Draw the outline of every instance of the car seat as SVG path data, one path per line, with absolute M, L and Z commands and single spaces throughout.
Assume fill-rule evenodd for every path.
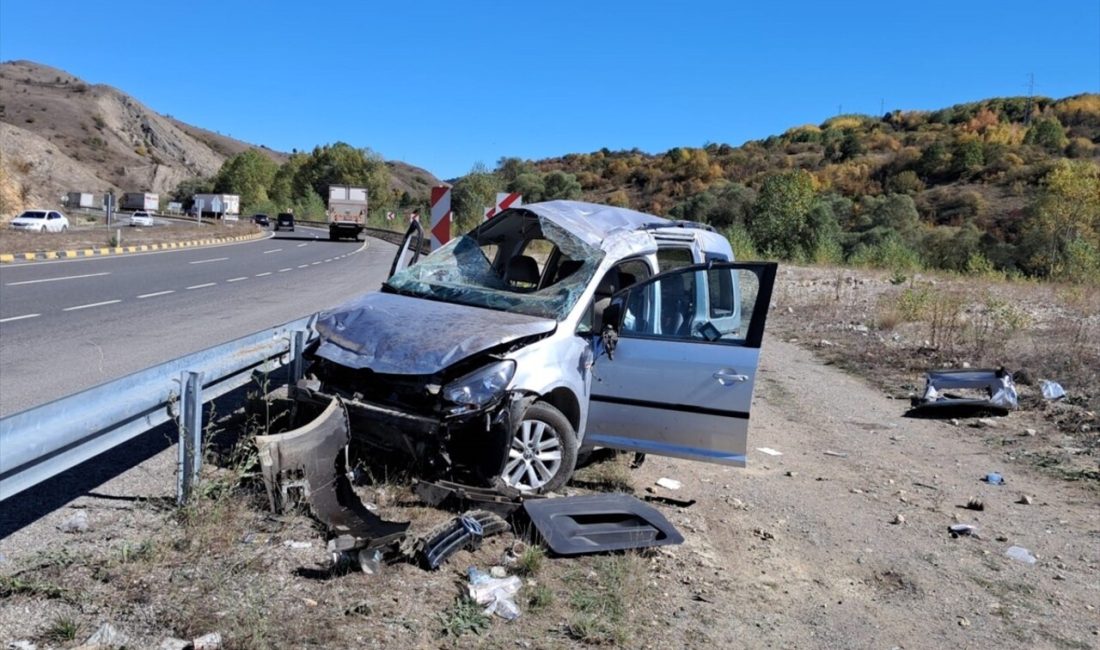
M 534 258 L 524 255 L 516 255 L 509 260 L 505 272 L 504 279 L 509 288 L 516 291 L 529 292 L 537 289 L 540 277 L 538 265 Z

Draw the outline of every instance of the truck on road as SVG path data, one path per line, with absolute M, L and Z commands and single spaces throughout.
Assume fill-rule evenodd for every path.
M 327 218 L 329 225 L 329 239 L 334 241 L 343 237 L 358 239 L 359 234 L 363 232 L 366 223 L 368 212 L 368 193 L 366 188 L 337 185 L 330 185 L 327 212 Z
M 226 194 L 200 193 L 193 196 L 194 204 L 203 216 L 220 217 L 224 221 L 237 221 L 240 213 L 240 195 Z
M 121 210 L 131 210 L 155 212 L 159 209 L 159 195 L 156 193 L 140 192 L 128 192 L 123 194 L 119 207 Z

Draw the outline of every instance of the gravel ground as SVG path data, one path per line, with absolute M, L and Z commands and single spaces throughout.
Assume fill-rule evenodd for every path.
M 216 520 L 226 533 L 220 538 L 207 527 L 193 542 L 181 542 L 188 524 L 163 504 L 172 494 L 174 451 L 172 447 L 0 539 L 0 575 L 7 576 L 9 593 L 0 603 L 0 642 L 31 638 L 43 646 L 73 647 L 106 621 L 128 634 L 134 647 L 155 647 L 162 638 L 221 631 L 228 647 L 579 647 L 592 644 L 637 648 L 698 647 L 919 648 L 935 647 L 1090 648 L 1100 647 L 1100 514 L 1095 483 L 1063 480 L 1012 457 L 1011 448 L 989 440 L 1014 439 L 1035 425 L 1039 440 L 1061 435 L 1053 425 L 1036 424 L 1020 413 L 997 419 L 992 428 L 975 428 L 901 417 L 909 403 L 823 362 L 810 350 L 771 336 L 765 343 L 751 426 L 748 470 L 651 457 L 617 485 L 640 495 L 660 477 L 678 478 L 684 486 L 674 495 L 698 500 L 690 508 L 660 507 L 685 536 L 684 545 L 608 558 L 547 559 L 526 590 L 544 590 L 519 602 L 524 614 L 513 624 L 494 619 L 479 635 L 441 636 L 442 620 L 456 621 L 454 606 L 465 566 L 496 564 L 512 536 L 496 537 L 475 553 L 461 552 L 440 572 L 428 573 L 409 565 L 386 566 L 380 575 L 327 576 L 322 538 L 304 517 L 271 518 L 263 513 L 262 499 L 243 499 L 235 517 Z M 363 493 L 388 518 L 424 527 L 448 517 L 381 488 Z M 10 588 L 12 578 L 70 587 L 66 597 Z M 78 511 L 87 512 L 90 530 L 63 534 L 57 528 Z M 60 620 L 72 620 L 80 628 L 73 641 L 49 641 Z M 21 496 L 0 504 L 0 522 L 33 505 Z M 117 560 L 149 542 L 157 546 L 156 560 Z M 1026 547 L 1037 559 L 1033 566 L 1005 556 L 1010 546 Z M 953 538 L 948 529 L 956 523 L 974 524 L 978 534 Z M 233 567 L 234 581 L 210 583 L 221 567 Z M 979 480 L 990 472 L 1000 472 L 1007 483 L 995 487 Z M 312 541 L 308 549 L 289 548 L 286 541 Z M 971 498 L 984 502 L 981 512 L 965 508 Z M 782 453 L 775 457 L 757 450 L 764 446 Z

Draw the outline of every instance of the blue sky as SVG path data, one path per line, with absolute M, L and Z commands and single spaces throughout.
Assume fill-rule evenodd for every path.
M 462 175 L 478 161 L 492 168 L 501 156 L 540 158 L 607 148 L 663 152 L 671 147 L 720 142 L 736 145 L 845 112 L 879 113 L 880 109 L 932 109 L 992 96 L 1025 95 L 1031 73 L 1036 94 L 1057 97 L 1100 90 L 1100 2 L 1090 0 L 907 2 L 620 2 L 616 1 L 492 2 L 215 2 L 3 0 L 0 4 L 0 60 L 28 59 L 65 70 L 90 82 L 114 85 L 161 113 L 250 142 L 288 151 L 340 140 L 424 167 L 443 179 Z

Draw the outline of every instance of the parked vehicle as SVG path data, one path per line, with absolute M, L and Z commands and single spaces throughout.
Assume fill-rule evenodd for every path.
M 569 201 L 553 201 L 509 209 L 410 266 L 405 255 L 419 250 L 414 223 L 394 262 L 394 271 L 381 288 L 318 316 L 319 341 L 307 353 L 309 373 L 294 392 L 303 412 L 317 412 L 336 399 L 342 403 L 353 440 L 376 451 L 407 455 L 421 476 L 492 486 L 496 480 L 522 491 L 546 492 L 560 489 L 572 475 L 579 452 L 596 446 L 742 466 L 746 463 L 748 420 L 758 359 L 776 268 L 775 263 L 735 263 L 729 241 L 706 225 L 670 220 L 620 208 Z
M 130 217 L 129 225 L 132 227 L 137 226 L 152 227 L 154 224 L 154 220 L 151 214 L 145 211 L 134 211 Z
M 12 220 L 11 225 L 12 229 L 36 232 L 64 232 L 68 230 L 70 224 L 66 216 L 57 211 L 47 210 L 27 210 Z
M 294 215 L 291 213 L 279 213 L 273 227 L 273 231 L 287 230 L 294 231 Z
M 270 221 L 268 215 L 263 213 L 253 215 L 252 220 L 255 224 L 265 228 L 270 225 Z
M 334 241 L 343 238 L 358 239 L 359 234 L 363 232 L 368 213 L 368 193 L 366 188 L 337 185 L 331 185 L 329 189 L 329 199 L 326 213 L 329 225 L 329 239 Z
M 90 209 L 99 207 L 96 202 L 94 194 L 83 192 L 69 192 L 67 195 L 66 207 L 69 209 L 77 209 L 79 208 Z

